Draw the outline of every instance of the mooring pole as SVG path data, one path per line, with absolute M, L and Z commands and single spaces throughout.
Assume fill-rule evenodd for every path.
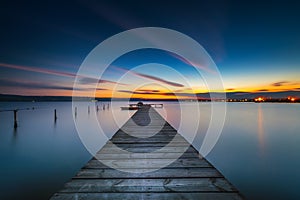
M 90 114 L 90 106 L 88 106 L 88 114 Z
M 54 119 L 56 123 L 57 117 L 57 113 L 55 108 L 54 111 Z
M 18 111 L 16 108 L 14 111 L 13 109 L 14 115 L 14 128 L 17 128 L 18 127 L 17 120 L 17 111 Z
M 75 118 L 77 115 L 77 107 L 75 107 Z
M 97 104 L 97 109 L 96 109 L 98 113 L 99 109 L 99 106 Z

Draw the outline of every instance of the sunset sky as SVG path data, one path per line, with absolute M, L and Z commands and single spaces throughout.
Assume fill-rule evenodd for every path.
M 162 27 L 177 30 L 193 38 L 203 46 L 215 62 L 221 74 L 225 90 L 229 92 L 242 91 L 246 92 L 295 91 L 300 91 L 300 4 L 296 1 L 178 1 L 130 1 L 66 1 L 62 2 L 55 1 L 19 1 L 2 1 L 0 8 L 0 94 L 37 95 L 41 96 L 45 95 L 66 96 L 72 95 L 73 85 L 76 74 L 81 64 L 90 51 L 101 42 L 111 36 L 129 29 L 141 27 Z M 98 86 L 97 97 L 125 97 L 172 98 L 174 93 L 186 99 L 191 93 L 208 92 L 205 83 L 193 67 L 179 58 L 165 51 L 148 49 L 131 52 L 117 59 L 105 73 Z M 82 81 L 89 87 L 89 77 L 83 77 Z M 174 70 L 189 80 L 188 83 L 182 80 Z M 156 63 L 143 68 L 135 68 L 146 63 Z M 160 64 L 169 66 L 170 70 L 161 70 Z M 143 82 L 151 80 L 153 84 L 141 86 Z M 86 91 L 82 91 L 83 97 Z

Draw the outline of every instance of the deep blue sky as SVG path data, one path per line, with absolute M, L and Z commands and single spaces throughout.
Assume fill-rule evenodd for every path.
M 81 0 L 74 1 L 52 1 L 1 1 L 0 12 L 1 31 L 0 36 L 0 80 L 1 84 L 0 93 L 14 93 L 43 94 L 40 88 L 30 93 L 36 84 L 43 82 L 49 85 L 54 81 L 63 87 L 72 86 L 74 76 L 57 76 L 52 73 L 43 73 L 43 69 L 66 73 L 76 73 L 85 56 L 98 44 L 105 39 L 115 34 L 128 29 L 140 27 L 152 26 L 170 28 L 186 34 L 198 41 L 207 51 L 216 63 L 223 77 L 225 87 L 240 90 L 273 89 L 271 84 L 279 89 L 294 89 L 299 88 L 300 82 L 300 11 L 300 2 L 296 1 L 162 1 L 88 1 Z M 9 65 L 25 67 L 35 67 L 30 70 L 21 70 Z M 35 72 L 37 67 L 41 72 Z

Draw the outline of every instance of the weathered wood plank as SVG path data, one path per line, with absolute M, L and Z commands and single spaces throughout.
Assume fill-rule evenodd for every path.
M 180 136 L 176 134 L 164 133 L 167 135 L 161 135 L 161 133 L 159 134 L 155 134 L 155 131 L 152 135 L 152 132 L 131 132 L 131 135 L 127 134 L 118 135 L 110 139 L 119 139 L 117 138 L 125 139 L 129 139 L 144 138 L 149 139 L 153 138 L 162 139 L 166 139 L 168 140 L 174 138 L 175 136 L 179 137 Z M 180 139 L 182 139 L 181 137 Z
M 96 158 L 101 160 L 119 159 L 130 159 L 128 158 L 144 159 L 163 158 L 167 159 L 176 158 L 193 158 L 197 157 L 202 158 L 200 157 L 202 156 L 197 153 L 185 153 L 181 155 L 181 153 L 145 153 L 132 153 L 126 152 L 128 153 L 112 154 L 107 154 L 109 153 L 103 154 L 96 154 Z
M 120 143 L 128 144 L 137 143 L 162 143 L 166 145 L 170 143 L 170 142 L 175 143 L 182 143 L 186 140 L 182 139 L 175 139 L 173 140 L 169 139 L 171 140 L 163 139 L 165 140 L 161 139 L 148 139 L 148 140 L 140 138 L 132 139 L 123 139 L 119 138 L 121 139 L 113 139 L 111 140 L 112 142 L 117 144 Z
M 122 148 L 118 146 L 110 147 L 104 146 L 99 152 L 99 154 L 109 153 L 111 154 L 116 153 L 120 153 L 120 150 L 125 150 L 127 151 L 136 153 L 137 152 L 141 153 L 146 152 L 144 153 L 150 152 L 154 152 L 159 150 L 159 152 L 164 153 L 172 152 L 175 153 L 180 153 L 188 152 L 193 153 L 191 152 L 197 153 L 197 151 L 195 149 L 188 146 L 174 147 L 167 147 L 169 146 L 161 147 L 144 147 L 142 148 L 138 147 L 134 147 Z
M 146 168 L 156 168 L 160 166 L 167 161 L 168 162 L 172 163 L 164 168 L 191 168 L 196 167 L 194 168 L 208 167 L 212 167 L 212 165 L 205 160 L 204 159 L 190 158 L 180 158 L 182 159 L 178 159 L 174 162 L 171 162 L 175 160 L 173 159 L 134 159 L 114 160 L 105 160 L 105 163 L 109 163 L 109 166 L 114 166 L 114 162 L 116 168 L 128 168 L 132 167 L 133 163 L 138 162 L 139 166 L 142 164 Z M 83 168 L 90 169 L 88 168 L 97 169 L 110 168 L 104 164 L 100 161 L 95 159 L 91 159 Z
M 213 192 L 231 192 L 237 190 L 223 178 L 208 178 L 180 179 L 168 178 L 166 179 L 95 179 L 84 179 L 74 180 L 66 184 L 64 189 L 60 192 L 69 193 L 76 192 L 81 193 L 104 192 L 162 192 Z
M 177 178 L 187 178 L 187 177 L 191 178 L 214 177 L 216 178 L 223 177 L 216 169 L 209 167 L 211 168 L 201 168 L 201 171 L 197 168 L 192 168 L 164 169 L 164 168 L 151 172 L 147 172 L 148 170 L 147 168 L 143 169 L 135 169 L 133 164 L 133 166 L 129 168 L 129 169 L 133 171 L 135 173 L 130 173 L 117 170 L 113 169 L 83 169 L 73 178 L 81 178 L 81 179 L 85 178 L 89 179 L 90 178 L 170 178 L 168 177 Z
M 181 135 L 177 134 L 171 135 L 171 136 L 159 134 L 151 135 L 150 133 L 150 135 L 137 132 L 136 135 L 122 134 L 124 135 L 118 135 L 111 138 L 112 142 L 114 140 L 120 139 L 121 140 L 133 140 L 131 141 L 138 140 L 145 140 L 147 142 L 149 140 L 160 140 L 162 139 L 168 141 L 171 139 L 179 140 L 183 142 L 187 142 Z
M 127 143 L 123 144 L 118 144 L 118 147 L 123 148 L 146 148 L 150 147 L 154 148 L 159 147 L 163 147 L 167 146 L 165 144 L 157 143 Z M 187 145 L 187 143 L 185 142 L 181 143 L 172 143 L 168 144 L 168 147 L 186 147 Z M 108 148 L 115 147 L 116 144 L 112 143 L 113 142 L 109 142 L 102 148 Z M 191 149 L 192 148 L 195 149 L 194 147 L 189 144 Z
M 206 200 L 239 200 L 243 198 L 237 193 L 219 193 L 205 192 L 201 192 L 195 193 L 197 192 L 177 193 L 118 193 L 112 192 L 114 193 L 61 193 L 55 194 L 52 199 L 53 200 L 79 200 L 83 199 L 94 200 L 105 199 L 112 200 L 110 199 L 117 200 L 151 200 L 155 199 L 164 200 L 180 200 L 184 199 L 197 200 L 201 199 Z

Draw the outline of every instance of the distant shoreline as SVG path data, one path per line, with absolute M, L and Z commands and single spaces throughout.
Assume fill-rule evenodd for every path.
M 179 99 L 166 98 L 162 99 L 140 98 L 102 98 L 82 97 L 62 96 L 24 96 L 20 95 L 0 94 L 0 102 L 70 102 L 74 100 L 79 101 L 83 101 L 87 102 L 92 101 L 104 102 L 111 101 L 133 101 L 131 102 L 138 101 L 150 101 L 171 102 L 186 101 L 195 102 L 198 100 L 192 99 L 183 99 L 177 100 Z M 284 92 L 253 93 L 239 92 L 234 92 L 226 93 L 226 102 L 244 102 L 267 103 L 300 103 L 300 91 L 288 91 Z M 224 102 L 225 100 L 222 93 L 214 93 L 214 96 L 220 96 L 219 99 L 215 98 L 216 99 L 211 100 L 210 93 L 197 93 L 193 97 L 197 97 L 199 102 L 222 101 Z

